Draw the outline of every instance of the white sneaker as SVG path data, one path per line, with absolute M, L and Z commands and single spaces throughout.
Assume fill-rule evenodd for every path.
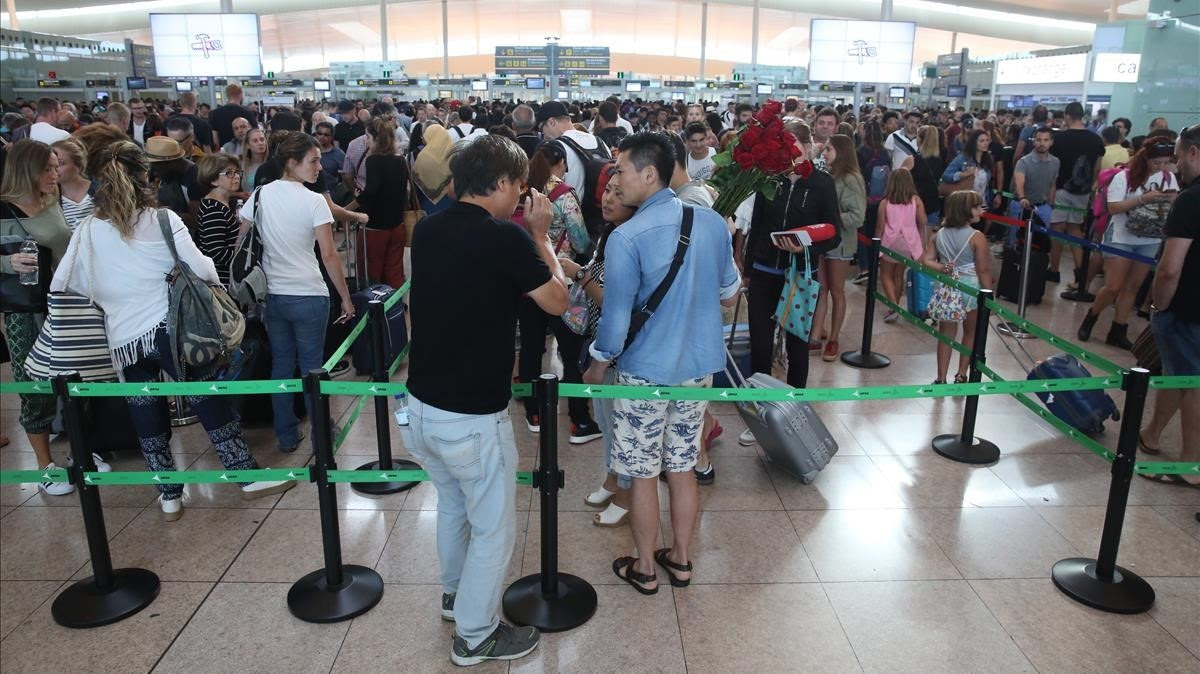
M 96 453 L 92 453 L 92 457 L 97 470 L 97 472 L 112 472 L 112 466 L 106 462 Z M 67 462 L 68 467 L 73 466 L 73 457 L 69 456 L 68 455 Z
M 753 446 L 757 441 L 752 431 L 748 429 L 739 434 L 738 443 L 743 446 Z
M 283 480 L 279 481 L 259 481 L 246 484 L 241 487 L 243 500 L 250 500 L 274 494 L 283 493 L 295 486 L 297 482 L 290 480 Z
M 61 496 L 68 495 L 74 492 L 75 486 L 69 483 L 58 483 L 46 481 L 39 484 L 39 488 L 43 491 L 52 496 Z M 51 470 L 57 468 L 56 464 L 52 462 L 43 468 L 43 470 Z
M 166 500 L 160 495 L 159 500 L 164 520 L 168 522 L 178 521 L 182 516 L 183 512 L 183 500 L 182 496 L 176 499 Z
M 884 322 L 889 324 L 894 323 L 898 320 L 899 314 L 895 311 L 889 311 L 884 317 Z

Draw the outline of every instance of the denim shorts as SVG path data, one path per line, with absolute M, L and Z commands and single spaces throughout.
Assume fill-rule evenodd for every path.
M 1114 228 L 1111 224 L 1106 230 L 1104 236 L 1104 245 L 1109 247 L 1145 257 L 1153 259 L 1157 257 L 1159 250 L 1161 246 L 1161 242 L 1157 242 L 1148 244 L 1130 244 L 1116 243 L 1112 241 Z
M 1164 375 L 1171 376 L 1200 376 L 1200 323 L 1179 320 L 1173 312 L 1155 312 L 1150 320 L 1162 363 Z

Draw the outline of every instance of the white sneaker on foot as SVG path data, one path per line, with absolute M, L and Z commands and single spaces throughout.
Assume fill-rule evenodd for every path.
M 291 480 L 283 480 L 279 481 L 259 481 L 246 484 L 241 487 L 243 500 L 250 500 L 274 494 L 283 493 L 295 486 L 296 482 Z
M 895 311 L 889 311 L 884 317 L 884 322 L 890 324 L 895 322 L 899 319 L 899 314 Z
M 748 429 L 739 434 L 738 443 L 743 446 L 753 446 L 757 441 L 752 431 Z
M 159 499 L 162 512 L 165 521 L 170 522 L 179 520 L 182 516 L 183 504 L 183 500 L 182 496 L 174 499 L 166 500 L 160 495 Z
M 68 495 L 74 492 L 75 486 L 69 483 L 59 483 L 46 481 L 39 484 L 39 488 L 49 495 L 56 496 L 61 496 Z M 48 470 L 57 469 L 56 463 L 51 462 L 41 470 Z
M 98 472 L 112 472 L 112 466 L 106 462 L 96 453 L 92 453 L 92 458 Z M 67 462 L 68 467 L 73 466 L 73 457 L 69 456 L 68 455 Z

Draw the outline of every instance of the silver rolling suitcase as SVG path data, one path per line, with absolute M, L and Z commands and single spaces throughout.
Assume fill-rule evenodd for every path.
M 802 402 L 778 401 L 740 402 L 736 405 L 743 420 L 763 449 L 768 461 L 806 484 L 810 484 L 838 450 L 838 445 L 826 427 L 809 404 Z M 727 354 L 731 375 L 745 387 L 784 389 L 790 388 L 786 383 L 766 374 L 754 373 L 747 381 Z

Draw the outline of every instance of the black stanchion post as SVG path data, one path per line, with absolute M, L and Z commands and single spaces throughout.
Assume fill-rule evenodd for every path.
M 1097 559 L 1073 558 L 1061 560 L 1052 567 L 1052 578 L 1055 586 L 1068 596 L 1090 607 L 1109 612 L 1127 614 L 1141 613 L 1150 609 L 1155 600 L 1155 591 L 1143 578 L 1116 563 L 1129 491 L 1133 475 L 1139 434 L 1149 386 L 1149 371 L 1142 368 L 1133 368 L 1124 377 L 1125 402 L 1123 419 L 1117 446 L 1117 454 L 1112 466 L 1110 487 L 1099 552 Z
M 420 470 L 420 466 L 414 462 L 406 460 L 393 460 L 391 453 L 390 418 L 387 396 L 374 396 L 374 402 L 378 459 L 359 466 L 356 470 L 365 471 Z M 371 300 L 368 304 L 369 321 L 373 366 L 372 381 L 381 383 L 388 381 L 388 350 L 386 346 L 388 328 L 384 303 L 379 300 Z M 352 483 L 352 489 L 363 494 L 378 495 L 395 493 L 410 489 L 420 483 L 409 481 Z
M 1089 303 L 1095 301 L 1095 295 L 1089 292 L 1087 281 L 1092 249 L 1089 245 L 1083 248 L 1082 263 L 1075 271 L 1077 288 L 1060 293 L 1060 297 L 1072 301 Z M 1085 233 L 1084 238 L 1091 242 L 1093 234 L 1092 215 L 1088 208 L 1083 225 Z
M 1000 450 L 994 443 L 974 436 L 979 395 L 969 395 L 966 400 L 961 434 L 947 434 L 936 436 L 932 442 L 933 449 L 939 454 L 952 460 L 972 464 L 990 464 L 999 460 Z M 977 296 L 978 310 L 968 381 L 972 383 L 979 383 L 983 376 L 978 366 L 986 362 L 986 346 L 990 317 L 990 309 L 987 303 L 993 299 L 994 291 L 987 289 L 980 289 Z
M 891 360 L 887 356 L 873 352 L 871 347 L 873 330 L 875 305 L 876 301 L 875 297 L 878 281 L 879 261 L 881 246 L 881 240 L 878 236 L 871 241 L 862 342 L 860 350 L 844 352 L 841 356 L 842 362 L 855 368 L 876 369 L 886 367 L 891 364 Z
M 65 403 L 64 417 L 73 464 L 69 471 L 78 492 L 92 567 L 93 575 L 71 585 L 56 597 L 51 608 L 53 619 L 64 627 L 83 628 L 98 627 L 116 622 L 135 614 L 153 602 L 161 588 L 159 578 L 151 571 L 139 568 L 113 569 L 99 490 L 83 478 L 84 472 L 95 472 L 96 468 L 90 451 L 86 445 L 83 426 L 84 410 L 82 398 L 68 396 L 70 384 L 81 381 L 78 372 L 58 376 L 53 380 L 54 393 Z
M 596 591 L 588 582 L 578 577 L 558 571 L 558 491 L 564 487 L 563 473 L 559 470 L 557 453 L 558 378 L 551 374 L 543 374 L 534 383 L 534 394 L 539 402 L 541 419 L 539 469 L 533 473 L 540 495 L 541 573 L 520 578 L 505 591 L 502 602 L 505 613 L 515 624 L 536 626 L 542 632 L 560 632 L 580 626 L 592 617 L 599 603 Z
M 336 469 L 332 454 L 331 422 L 328 395 L 320 392 L 320 382 L 330 379 L 326 370 L 313 370 L 305 376 L 305 392 L 309 397 L 311 413 L 311 435 L 315 453 L 315 461 L 312 471 L 316 478 L 319 502 L 325 567 L 305 575 L 290 588 L 287 598 L 289 609 L 296 617 L 309 622 L 322 623 L 336 622 L 353 618 L 366 612 L 376 605 L 383 595 L 383 582 L 378 573 L 367 567 L 343 564 L 342 560 L 335 484 L 329 482 L 327 471 Z

